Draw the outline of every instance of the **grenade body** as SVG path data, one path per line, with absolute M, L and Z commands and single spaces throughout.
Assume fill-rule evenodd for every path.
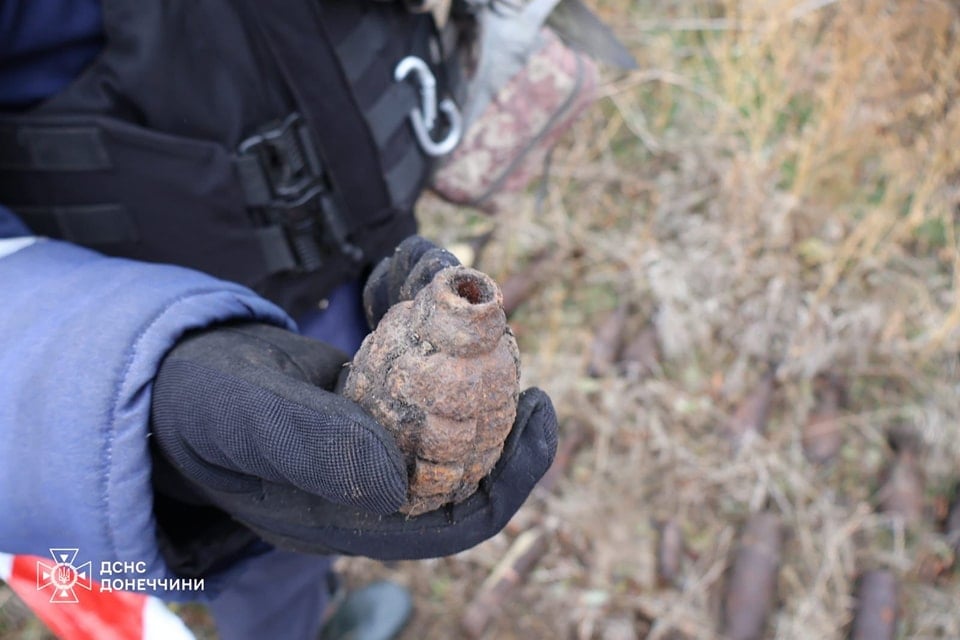
M 412 516 L 466 499 L 476 491 L 479 482 L 495 465 L 515 419 L 519 388 L 519 352 L 515 338 L 507 326 L 499 288 L 488 275 L 462 266 L 444 269 L 410 301 L 400 302 L 389 309 L 376 329 L 364 341 L 351 364 L 343 392 L 345 396 L 357 402 L 392 433 L 406 460 L 410 480 L 407 501 L 400 510 Z

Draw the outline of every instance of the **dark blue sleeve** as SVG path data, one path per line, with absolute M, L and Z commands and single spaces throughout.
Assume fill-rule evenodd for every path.
M 30 235 L 29 229 L 8 209 L 0 205 L 0 238 L 9 238 Z
M 96 57 L 103 45 L 102 20 L 100 0 L 0 0 L 0 110 L 16 110 L 26 108 L 58 92 L 74 79 Z

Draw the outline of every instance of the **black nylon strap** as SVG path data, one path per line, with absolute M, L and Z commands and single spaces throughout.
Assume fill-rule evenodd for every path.
M 98 205 L 86 205 L 43 207 L 16 207 L 15 211 L 33 232 L 39 235 L 61 238 L 74 243 L 86 245 L 97 245 L 139 241 L 139 232 L 133 219 L 125 207 L 117 204 L 102 204 Z
M 272 193 L 259 161 L 255 156 L 242 155 L 234 157 L 234 162 L 246 200 L 247 205 L 251 207 L 265 207 L 272 201 Z
M 298 265 L 282 228 L 275 225 L 257 229 L 255 233 L 260 244 L 262 254 L 268 273 L 279 273 L 292 270 Z
M 178 264 L 250 285 L 262 278 L 264 267 L 259 254 L 260 243 L 254 234 L 255 224 L 250 219 L 230 153 L 217 143 L 153 131 L 114 118 L 99 116 L 23 116 L 0 121 L 5 129 L 93 131 L 105 147 L 104 153 L 113 160 L 113 169 L 86 170 L 0 170 L 0 201 L 17 213 L 35 233 L 63 239 L 134 259 Z
M 400 161 L 395 164 L 387 173 L 386 179 L 393 201 L 400 202 L 412 200 L 418 187 L 417 177 L 423 173 L 425 161 L 418 148 L 410 145 Z
M 111 168 L 111 160 L 102 139 L 101 131 L 95 127 L 20 127 L 0 126 L 0 169 L 51 171 L 90 171 Z
M 354 29 L 335 45 L 338 55 L 345 63 L 345 72 L 349 81 L 353 84 L 359 80 L 382 51 L 385 38 L 383 21 L 375 19 L 375 15 L 371 13 L 366 13 Z
M 320 141 L 317 145 L 324 155 L 322 160 L 329 173 L 334 190 L 342 194 L 348 211 L 376 211 L 388 197 L 384 180 L 356 171 L 354 165 L 334 160 L 358 156 L 377 157 L 378 151 L 363 119 L 362 113 L 348 91 L 328 91 L 327 87 L 343 85 L 342 68 L 331 43 L 331 37 L 319 15 L 327 9 L 320 3 L 295 2 L 291 1 L 264 3 L 247 0 L 246 5 L 250 13 L 258 18 L 257 24 L 298 104 L 311 105 L 311 110 L 303 115 L 312 134 Z M 350 233 L 360 228 L 368 221 L 358 216 L 345 221 Z M 323 35 L 319 38 L 300 28 L 300 24 L 314 24 Z M 337 123 L 335 128 L 328 123 Z
M 408 117 L 412 109 L 418 106 L 419 94 L 410 82 L 401 82 L 393 84 L 384 92 L 370 109 L 367 115 L 376 143 L 380 148 L 384 148 L 391 137 Z

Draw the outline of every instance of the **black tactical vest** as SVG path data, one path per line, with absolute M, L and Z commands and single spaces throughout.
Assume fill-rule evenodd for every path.
M 0 199 L 38 234 L 60 238 L 112 255 L 187 266 L 250 286 L 294 313 L 307 309 L 337 284 L 356 277 L 416 229 L 411 209 L 427 177 L 431 158 L 419 141 L 410 113 L 434 110 L 443 93 L 443 66 L 431 18 L 406 12 L 401 3 L 359 0 L 103 0 L 105 46 L 99 58 L 67 89 L 26 113 L 0 115 Z M 427 134 L 443 140 L 449 120 L 441 112 Z M 416 71 L 398 74 L 397 65 L 410 56 Z M 435 77 L 440 85 L 435 95 L 427 85 Z

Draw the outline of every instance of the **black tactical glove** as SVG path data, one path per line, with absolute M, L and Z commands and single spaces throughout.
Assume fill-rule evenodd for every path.
M 411 299 L 423 288 L 432 281 L 435 274 L 444 268 L 461 265 L 459 260 L 450 252 L 419 236 L 411 236 L 400 244 L 392 255 L 379 263 L 368 278 L 363 294 L 364 309 L 370 327 L 375 328 L 388 309 L 398 302 Z
M 347 356 L 325 344 L 278 328 L 255 324 L 240 324 L 209 329 L 186 337 L 165 357 L 153 388 L 152 420 L 155 448 L 155 481 L 161 544 L 168 562 L 183 574 L 201 575 L 241 554 L 251 540 L 248 529 L 278 547 L 304 552 L 358 554 L 380 559 L 439 557 L 466 549 L 497 533 L 517 510 L 552 461 L 556 447 L 556 419 L 550 400 L 541 390 L 531 389 L 521 395 L 516 420 L 499 462 L 475 495 L 461 504 L 411 518 L 396 512 L 405 497 L 407 482 L 403 460 L 390 435 L 355 403 L 333 393 Z M 371 275 L 364 297 L 369 317 L 378 320 L 392 302 L 414 295 L 438 269 L 456 263 L 456 259 L 418 237 L 407 241 Z M 246 526 L 237 528 L 222 512 Z

